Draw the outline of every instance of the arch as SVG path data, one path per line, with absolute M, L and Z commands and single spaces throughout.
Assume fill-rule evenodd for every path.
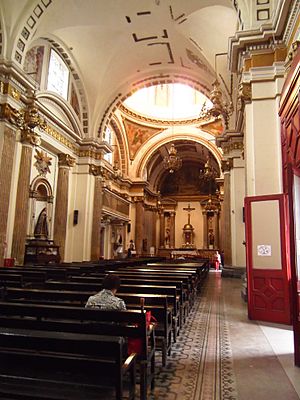
M 58 95 L 52 92 L 39 92 L 36 97 L 40 104 L 44 107 L 43 111 L 45 115 L 52 115 L 51 108 L 55 110 L 55 120 L 57 124 L 57 113 L 60 115 L 62 124 L 69 129 L 67 130 L 70 135 L 76 139 L 82 138 L 84 135 L 79 119 L 75 112 L 69 103 L 64 99 Z
M 121 163 L 121 169 L 122 173 L 127 175 L 128 173 L 128 158 L 129 160 L 128 150 L 124 136 L 122 133 L 122 129 L 118 120 L 114 117 L 111 121 L 111 124 L 114 130 L 118 144 L 119 149 L 120 153 Z
M 20 27 L 16 35 L 16 39 L 12 51 L 12 58 L 21 66 L 24 60 L 24 56 L 28 47 L 29 42 L 30 44 L 30 39 L 35 32 L 43 17 L 49 8 L 53 4 L 52 0 L 38 0 L 24 15 L 18 26 Z
M 52 35 L 47 36 L 49 37 L 43 37 L 42 39 L 49 43 L 51 47 L 52 47 L 57 51 L 68 67 L 72 76 L 77 89 L 77 92 L 80 98 L 81 108 L 81 118 L 83 129 L 84 134 L 88 134 L 89 126 L 89 108 L 86 93 L 85 87 L 84 87 L 82 78 L 80 78 L 79 68 L 68 52 L 65 50 L 65 46 L 61 43 L 61 41 Z
M 217 161 L 220 171 L 222 171 L 221 166 L 222 154 L 218 148 L 211 142 L 214 138 L 204 137 L 210 135 L 202 131 L 203 136 L 200 136 L 199 132 L 191 132 L 187 134 L 176 133 L 170 132 L 164 131 L 163 139 L 160 134 L 155 137 L 149 139 L 147 149 L 143 146 L 143 150 L 138 150 L 144 154 L 137 163 L 136 172 L 136 177 L 142 177 L 148 162 L 154 154 L 161 146 L 166 144 L 170 142 L 170 141 L 174 142 L 182 140 L 187 140 L 192 142 L 196 142 L 201 144 L 209 150 Z
M 132 89 L 124 94 L 120 93 L 110 102 L 103 115 L 98 129 L 98 136 L 102 135 L 101 134 L 109 124 L 110 120 L 112 119 L 113 115 L 117 108 L 121 106 L 124 101 L 134 93 L 140 89 L 160 84 L 164 84 L 181 83 L 185 84 L 197 90 L 207 96 L 210 93 L 211 87 L 202 83 L 198 80 L 192 77 L 178 73 L 174 73 L 172 74 L 161 74 L 153 76 L 150 76 L 142 80 L 136 81 L 131 85 Z
M 41 191 L 40 190 L 40 186 L 42 189 L 46 194 L 46 198 L 42 199 L 47 202 L 52 202 L 53 200 L 53 193 L 52 188 L 50 184 L 46 178 L 39 176 L 35 178 L 34 178 L 30 186 L 30 197 L 37 199 L 39 199 Z

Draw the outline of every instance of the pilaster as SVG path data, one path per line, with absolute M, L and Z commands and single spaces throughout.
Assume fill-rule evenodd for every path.
M 69 192 L 69 178 L 70 168 L 75 165 L 75 159 L 69 155 L 64 153 L 59 153 L 58 156 L 58 175 L 56 195 L 55 217 L 54 222 L 54 240 L 56 244 L 60 246 L 60 251 L 61 259 L 64 260 L 67 229 L 68 212 Z
M 2 130 L 3 137 L 2 142 L 0 149 L 0 185 L 1 189 L 0 194 L 0 265 L 3 265 L 3 261 L 6 254 L 5 254 L 7 246 L 7 228 L 8 216 L 10 200 L 10 196 L 12 176 L 14 155 L 15 149 L 15 134 L 14 130 L 8 127 L 3 124 L 0 129 Z
M 143 248 L 144 228 L 144 201 L 143 197 L 135 197 L 134 202 L 135 202 L 136 214 L 135 235 L 135 243 L 136 247 L 137 255 L 141 255 L 143 252 Z
M 95 178 L 94 193 L 93 216 L 92 228 L 91 249 L 91 260 L 97 261 L 100 257 L 101 253 L 100 254 L 101 232 L 101 218 L 103 203 L 103 192 L 104 172 L 102 167 L 91 164 L 90 167 L 90 172 Z
M 21 136 L 22 148 L 20 166 L 19 170 L 18 185 L 16 200 L 16 212 L 14 226 L 12 245 L 12 257 L 16 259 L 16 264 L 22 265 L 24 261 L 25 245 L 27 232 L 28 222 L 29 198 L 30 175 L 31 169 L 31 163 L 33 151 L 33 147 L 40 144 L 40 137 L 34 132 L 26 129 L 21 132 Z

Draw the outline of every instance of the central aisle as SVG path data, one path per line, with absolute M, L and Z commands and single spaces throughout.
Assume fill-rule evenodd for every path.
M 161 368 L 156 381 L 156 389 L 150 398 L 157 400 L 257 400 L 279 399 L 294 400 L 299 398 L 267 339 L 259 325 L 247 319 L 247 308 L 240 295 L 241 281 L 237 279 L 222 279 L 220 272 L 210 272 L 205 286 L 194 307 L 184 329 L 173 348 L 167 367 Z

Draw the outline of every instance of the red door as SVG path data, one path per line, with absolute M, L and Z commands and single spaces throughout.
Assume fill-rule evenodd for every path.
M 266 321 L 287 324 L 291 324 L 290 296 L 290 276 L 288 244 L 286 240 L 287 229 L 286 218 L 286 197 L 282 194 L 271 195 L 248 197 L 245 200 L 246 247 L 247 263 L 248 293 L 248 314 L 250 319 Z

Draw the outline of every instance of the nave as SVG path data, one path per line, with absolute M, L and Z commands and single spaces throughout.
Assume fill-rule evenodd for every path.
M 201 294 L 196 302 L 192 313 L 173 350 L 170 359 L 166 368 L 160 370 L 156 380 L 156 387 L 150 400 L 253 400 L 280 400 L 285 399 L 291 400 L 300 398 L 300 371 L 294 366 L 293 353 L 293 334 L 291 327 L 248 320 L 247 315 L 247 307 L 240 295 L 240 281 L 236 279 L 222 279 L 220 273 L 211 271 Z

